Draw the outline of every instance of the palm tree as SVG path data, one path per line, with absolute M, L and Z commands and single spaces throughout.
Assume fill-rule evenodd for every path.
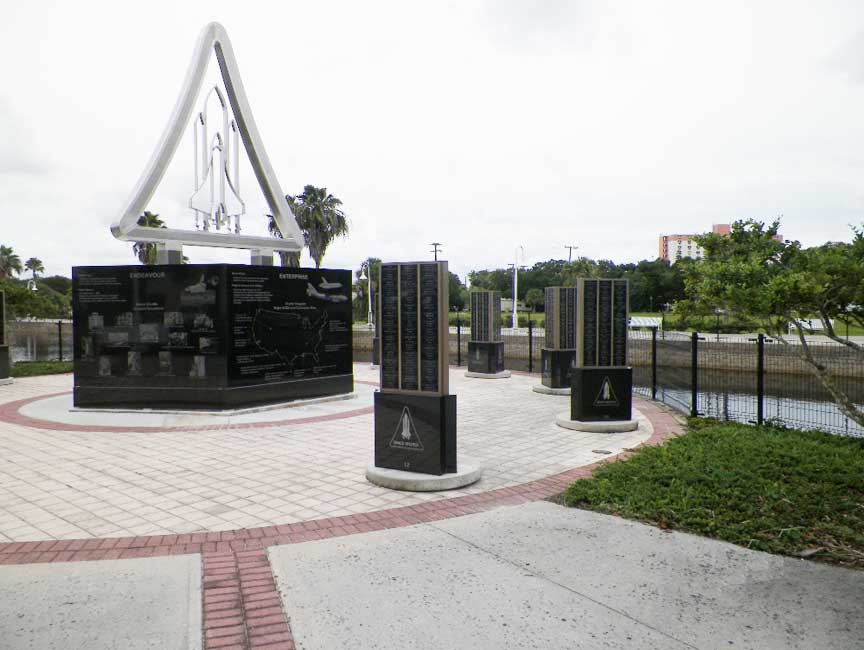
M 300 267 L 300 262 L 301 252 L 281 251 L 277 251 L 279 255 L 282 267 Z M 268 214 L 268 229 L 271 236 L 279 238 L 283 238 L 281 231 L 280 231 L 273 215 Z
M 348 222 L 344 213 L 341 209 L 342 202 L 332 194 L 328 194 L 326 188 L 317 188 L 311 185 L 305 185 L 302 194 L 295 197 L 286 196 L 287 201 L 305 238 L 310 255 L 315 262 L 316 268 L 320 268 L 326 249 L 336 237 L 345 237 L 348 233 Z
M 157 248 L 155 243 L 151 242 L 133 242 L 133 252 L 142 264 L 148 265 L 152 265 L 156 264 L 157 256 Z M 154 214 L 146 210 L 137 220 L 137 225 L 156 228 L 166 228 L 164 222 L 159 218 L 158 214 Z
M 42 262 L 38 258 L 32 257 L 25 262 L 24 269 L 32 271 L 33 277 L 34 282 L 38 273 L 44 272 L 44 267 Z
M 17 254 L 16 255 L 11 247 L 0 245 L 0 279 L 7 278 L 16 273 L 20 273 L 23 271 L 20 258 Z

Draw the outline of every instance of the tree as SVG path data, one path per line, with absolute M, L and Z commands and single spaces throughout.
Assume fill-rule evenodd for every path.
M 504 297 L 510 297 L 512 290 L 512 271 L 505 269 L 497 269 L 493 270 L 489 270 L 471 271 L 468 275 L 472 288 L 500 291 Z
M 317 188 L 311 185 L 305 185 L 302 194 L 293 197 L 289 195 L 285 197 L 304 236 L 310 255 L 316 264 L 316 268 L 320 268 L 326 250 L 336 237 L 345 237 L 348 233 L 348 224 L 347 217 L 341 209 L 342 201 L 327 192 L 326 188 Z
M 157 245 L 153 242 L 133 242 L 133 252 L 142 264 L 147 265 L 155 265 L 157 261 Z M 146 210 L 137 220 L 137 225 L 156 228 L 166 228 L 164 222 L 160 219 L 158 215 Z
M 354 285 L 354 293 L 356 297 L 356 303 L 354 311 L 355 319 L 366 319 L 369 303 L 369 281 L 371 278 L 371 285 L 373 293 L 377 292 L 381 262 L 380 258 L 371 257 L 362 261 L 359 268 L 355 271 L 356 281 Z M 361 280 L 360 278 L 365 275 L 367 279 Z
M 629 272 L 623 272 L 620 277 L 628 277 L 630 281 L 630 307 L 633 311 L 640 312 L 655 311 L 660 309 L 662 305 L 675 302 L 685 297 L 684 276 L 684 271 L 688 266 L 689 260 L 672 265 L 666 260 L 659 259 L 651 261 L 644 260 L 632 267 Z
M 72 292 L 72 282 L 70 278 L 63 276 L 56 275 L 41 278 L 40 282 L 40 286 L 47 286 L 54 291 L 64 295 L 71 296 Z
M 27 283 L 14 279 L 0 279 L 0 290 L 5 291 L 6 297 L 7 317 L 12 318 L 24 317 L 47 318 L 68 318 L 71 312 L 71 296 L 58 293 L 48 286 L 44 286 L 38 291 L 33 291 L 27 288 Z
M 277 251 L 280 258 L 281 267 L 292 267 L 296 268 L 300 266 L 301 251 L 294 252 L 290 251 Z M 273 215 L 268 214 L 268 230 L 271 236 L 282 239 L 283 236 L 277 224 Z
M 448 290 L 449 296 L 449 308 L 459 310 L 463 309 L 465 307 L 467 290 L 465 286 L 457 275 L 453 272 L 449 272 Z
M 840 317 L 864 326 L 864 230 L 855 229 L 852 244 L 834 243 L 804 250 L 797 241 L 783 242 L 776 239 L 779 228 L 779 220 L 766 227 L 761 221 L 736 221 L 728 237 L 710 233 L 696 239 L 705 252 L 702 262 L 691 265 L 685 281 L 688 298 L 681 308 L 705 312 L 718 308 L 756 319 L 772 338 L 793 349 L 810 368 L 845 415 L 864 427 L 864 410 L 855 405 L 841 386 L 823 357 L 816 358 L 805 335 L 813 333 L 808 321 L 815 316 L 822 320 L 828 337 L 854 351 L 864 364 L 864 346 L 838 336 L 830 321 Z
M 16 255 L 11 247 L 0 245 L 0 278 L 9 278 L 14 274 L 18 274 L 23 271 L 20 258 L 17 254 Z
M 545 292 L 538 288 L 532 288 L 526 292 L 525 299 L 526 302 L 533 311 L 538 311 L 538 307 L 545 304 Z
M 34 281 L 36 278 L 38 273 L 44 272 L 44 267 L 42 261 L 37 258 L 31 257 L 25 262 L 24 267 L 26 269 L 32 271 Z

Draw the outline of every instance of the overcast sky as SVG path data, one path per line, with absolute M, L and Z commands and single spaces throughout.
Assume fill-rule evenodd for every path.
M 48 274 L 69 274 L 71 265 L 134 263 L 130 244 L 113 239 L 109 229 L 151 155 L 177 97 L 199 30 L 214 19 L 228 30 L 259 131 L 284 192 L 297 194 L 305 184 L 324 186 L 344 202 L 352 233 L 327 251 L 325 266 L 354 268 L 369 255 L 397 261 L 431 258 L 429 242 L 440 241 L 451 269 L 463 276 L 470 270 L 507 265 L 521 243 L 528 263 L 567 256 L 564 244 L 579 245 L 578 254 L 623 262 L 656 257 L 660 233 L 697 232 L 744 216 L 768 220 L 783 214 L 782 233 L 807 245 L 850 238 L 849 224 L 864 222 L 864 2 L 821 1 L 682 2 L 557 0 L 277 2 L 33 2 L 4 2 L 0 33 L 0 220 L 0 243 L 11 245 L 22 258 L 40 257 Z M 192 227 L 192 137 L 183 142 L 149 208 L 173 226 Z M 241 170 L 241 193 L 248 204 L 244 231 L 265 233 L 265 204 L 248 166 Z M 248 253 L 189 248 L 192 262 L 248 261 Z M 219 78 L 214 60 L 209 78 Z

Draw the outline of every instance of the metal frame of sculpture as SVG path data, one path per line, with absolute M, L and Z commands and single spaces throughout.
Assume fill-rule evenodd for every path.
M 272 168 L 254 121 L 230 41 L 224 26 L 215 22 L 207 25 L 200 35 L 177 102 L 158 144 L 118 219 L 110 228 L 116 238 L 127 241 L 155 242 L 162 258 L 164 250 L 172 250 L 178 258 L 184 245 L 236 248 L 252 250 L 253 259 L 276 250 L 297 252 L 303 248 L 304 240 Z M 239 222 L 235 222 L 235 232 L 222 230 L 228 212 L 209 216 L 205 227 L 195 230 L 139 226 L 137 220 L 154 193 L 175 153 L 183 134 L 193 115 L 195 101 L 200 92 L 208 65 L 211 49 L 215 52 L 228 100 L 235 118 L 233 125 L 244 144 L 254 173 L 281 234 L 282 239 L 260 236 L 247 236 L 239 233 Z M 200 159 L 205 180 L 210 163 L 209 157 L 218 149 L 221 173 L 227 173 L 230 160 L 229 130 L 233 127 L 227 123 L 223 126 L 224 134 L 215 143 L 201 142 L 202 156 L 196 141 L 196 193 L 206 184 L 199 177 L 197 166 Z M 234 139 L 235 177 L 226 177 L 232 190 L 237 195 L 236 178 L 238 146 Z M 216 90 L 227 122 L 227 107 L 221 91 Z M 208 211 L 192 206 L 194 195 L 189 204 L 196 212 L 196 219 Z

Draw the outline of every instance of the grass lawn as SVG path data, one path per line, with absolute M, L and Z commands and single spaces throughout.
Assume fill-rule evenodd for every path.
M 676 529 L 721 539 L 753 549 L 794 556 L 802 556 L 864 570 L 864 440 L 838 437 L 823 433 L 691 420 L 689 433 L 659 446 L 641 449 L 629 459 L 602 466 L 591 479 L 577 481 L 564 493 L 565 504 L 643 521 L 668 529 Z
M 51 374 L 68 373 L 73 371 L 73 363 L 70 361 L 36 361 L 34 362 L 18 362 L 12 365 L 10 372 L 11 377 L 23 377 Z

